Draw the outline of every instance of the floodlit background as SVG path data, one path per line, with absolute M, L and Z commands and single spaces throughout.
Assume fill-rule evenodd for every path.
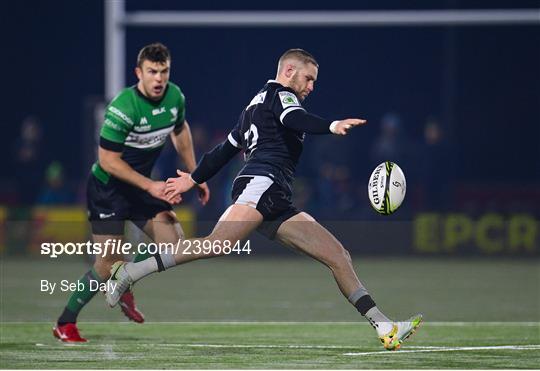
M 422 310 L 429 319 L 441 321 L 539 321 L 540 187 L 540 15 L 536 21 L 506 24 L 267 27 L 240 26 L 126 27 L 124 72 L 125 85 L 135 85 L 134 65 L 138 49 L 151 42 L 162 41 L 172 52 L 172 80 L 180 86 L 187 99 L 187 118 L 191 126 L 198 157 L 224 139 L 243 108 L 268 79 L 274 78 L 278 58 L 287 48 L 300 47 L 312 52 L 321 65 L 315 91 L 304 104 L 309 111 L 330 119 L 362 117 L 370 122 L 344 138 L 308 135 L 295 186 L 296 205 L 327 225 L 352 253 L 359 274 L 383 309 L 395 317 Z M 65 303 L 68 293 L 39 293 L 39 280 L 77 279 L 91 263 L 91 257 L 60 257 L 55 260 L 39 256 L 39 246 L 42 241 L 81 242 L 89 238 L 85 207 L 85 184 L 91 163 L 95 160 L 96 138 L 106 97 L 105 6 L 101 1 L 12 1 L 3 12 L 3 92 L 4 111 L 0 119 L 5 141 L 0 153 L 5 169 L 0 178 L 1 321 L 54 321 Z M 357 319 L 357 315 L 341 296 L 325 267 L 254 235 L 251 255 L 198 262 L 144 281 L 135 290 L 141 309 L 153 321 L 244 320 L 338 321 Z M 382 1 L 374 5 L 341 1 L 321 4 L 296 1 L 261 3 L 237 1 L 233 7 L 216 6 L 210 1 L 185 2 L 129 0 L 125 12 L 142 11 L 340 10 L 345 11 L 401 10 L 500 9 L 510 14 L 518 8 L 540 13 L 538 1 L 492 1 L 488 3 L 467 1 L 413 2 Z M 230 184 L 241 164 L 241 155 L 209 183 L 213 195 L 210 204 L 203 209 L 191 195 L 177 211 L 189 236 L 207 232 L 230 202 Z M 408 180 L 407 196 L 401 208 L 392 217 L 379 216 L 369 205 L 366 183 L 375 165 L 387 160 L 400 164 Z M 168 142 L 155 169 L 155 179 L 166 179 L 182 167 Z M 99 296 L 81 313 L 80 320 L 121 320 L 120 312 L 105 309 Z M 128 225 L 130 239 L 144 238 Z

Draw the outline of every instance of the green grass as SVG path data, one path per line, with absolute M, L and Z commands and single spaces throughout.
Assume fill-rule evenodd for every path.
M 292 369 L 321 368 L 325 369 L 354 368 L 484 368 L 537 368 L 540 363 L 539 347 L 534 350 L 509 349 L 444 351 L 428 347 L 467 347 L 539 344 L 537 325 L 525 324 L 470 324 L 466 326 L 457 326 L 426 324 L 397 352 L 384 352 L 369 326 L 358 324 L 299 323 L 291 324 L 245 323 L 241 324 L 197 323 L 155 323 L 142 325 L 110 323 L 98 324 L 81 324 L 82 331 L 91 339 L 91 343 L 80 345 L 65 345 L 54 340 L 50 335 L 50 324 L 6 324 L 2 326 L 1 368 L 187 368 L 191 369 L 208 368 L 283 368 Z M 344 355 L 357 352 L 368 353 L 360 355 Z
M 540 345 L 540 272 L 538 260 L 532 260 L 355 258 L 357 273 L 372 293 L 379 307 L 391 317 L 401 319 L 417 312 L 424 313 L 426 324 L 397 352 L 384 352 L 373 331 L 341 295 L 327 268 L 304 257 L 262 259 L 242 256 L 195 262 L 148 278 L 138 283 L 135 289 L 137 301 L 150 323 L 139 325 L 128 323 L 117 308 L 110 309 L 105 306 L 103 295 L 98 294 L 81 313 L 79 323 L 82 333 L 91 342 L 83 345 L 65 345 L 52 338 L 51 327 L 68 299 L 68 292 L 42 293 L 39 289 L 41 279 L 74 281 L 89 268 L 79 260 L 68 259 L 0 260 L 0 368 L 325 368 L 538 368 L 540 349 L 462 349 L 452 350 L 447 347 L 475 347 Z M 225 321 L 240 321 L 244 323 L 229 324 Z M 368 353 L 359 355 L 345 355 L 345 353 Z

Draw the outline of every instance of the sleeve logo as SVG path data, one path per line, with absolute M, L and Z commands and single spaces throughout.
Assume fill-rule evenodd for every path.
M 278 93 L 283 108 L 286 108 L 292 106 L 300 106 L 300 104 L 297 98 L 293 93 L 287 91 L 283 91 Z
M 178 118 L 178 108 L 176 107 L 174 107 L 170 109 L 171 115 L 172 113 L 172 117 L 170 121 L 171 122 L 176 122 Z
M 123 112 L 121 111 L 117 108 L 113 106 L 110 106 L 108 109 L 109 111 L 118 117 L 126 123 L 131 126 L 135 125 L 134 124 L 132 120 Z

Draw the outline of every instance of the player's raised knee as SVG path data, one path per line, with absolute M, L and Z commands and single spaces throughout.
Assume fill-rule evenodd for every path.
M 343 247 L 342 248 L 343 251 L 342 251 L 345 258 L 348 262 L 352 264 L 352 259 L 350 254 L 348 250 Z
M 334 246 L 328 250 L 329 252 L 324 262 L 329 268 L 334 269 L 338 269 L 345 264 L 351 264 L 351 257 L 348 251 L 340 244 Z

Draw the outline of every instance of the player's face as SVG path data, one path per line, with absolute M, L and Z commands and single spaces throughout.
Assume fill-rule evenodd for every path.
M 318 72 L 318 68 L 314 65 L 310 63 L 305 64 L 300 64 L 292 77 L 290 82 L 290 86 L 296 93 L 299 98 L 303 101 L 314 89 L 314 84 L 317 79 Z
M 140 67 L 136 67 L 136 73 L 139 80 L 138 87 L 141 92 L 147 97 L 154 100 L 160 99 L 163 95 L 168 81 L 169 81 L 170 67 L 170 61 L 163 63 L 152 62 L 145 59 Z

